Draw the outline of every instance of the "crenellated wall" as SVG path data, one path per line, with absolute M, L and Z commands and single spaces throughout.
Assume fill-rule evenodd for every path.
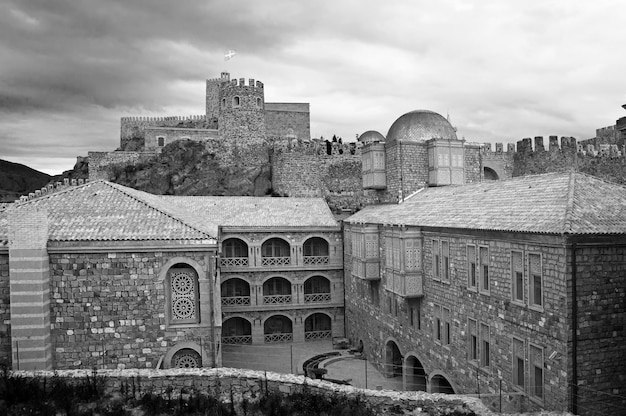
M 131 138 L 136 137 L 141 138 L 145 137 L 145 130 L 149 127 L 175 127 L 185 123 L 188 128 L 197 125 L 201 128 L 205 127 L 207 119 L 205 115 L 190 115 L 188 116 L 176 116 L 154 117 L 122 117 L 120 125 L 120 148 L 124 149 L 126 144 Z

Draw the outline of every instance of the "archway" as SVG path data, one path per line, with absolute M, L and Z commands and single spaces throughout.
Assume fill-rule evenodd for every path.
M 456 394 L 452 386 L 448 380 L 442 375 L 439 374 L 432 377 L 431 382 L 431 393 L 435 393 Z
M 406 385 L 406 389 L 410 391 L 427 391 L 427 375 L 420 360 L 413 355 L 409 355 L 406 359 L 405 363 Z
M 251 324 L 247 319 L 240 317 L 231 317 L 223 322 L 222 331 L 222 344 L 252 344 L 251 328 Z
M 385 359 L 383 372 L 386 377 L 393 377 L 402 376 L 402 357 L 398 345 L 394 341 L 390 340 L 385 344 Z
M 492 180 L 499 180 L 499 177 L 495 170 L 485 166 L 484 169 L 484 179 L 485 181 Z
M 332 325 L 331 318 L 324 313 L 313 313 L 305 319 L 305 341 L 313 341 L 323 339 L 328 339 L 332 337 Z

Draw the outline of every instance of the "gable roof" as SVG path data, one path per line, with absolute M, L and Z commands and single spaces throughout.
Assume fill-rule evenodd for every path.
M 352 223 L 403 224 L 408 225 L 465 229 L 557 234 L 626 234 L 626 187 L 577 172 L 567 172 L 525 176 L 508 180 L 465 185 L 423 189 L 399 205 L 370 206 L 348 218 L 345 222 Z
M 210 234 L 170 214 L 158 206 L 150 203 L 148 199 L 141 196 L 150 195 L 139 191 L 129 193 L 129 188 L 100 180 L 72 187 L 24 202 L 16 204 L 12 209 L 25 209 L 29 207 L 38 207 L 47 209 L 49 222 L 49 240 L 53 241 L 162 240 L 199 240 L 209 243 L 216 243 Z M 0 242 L 6 243 L 8 232 L 8 220 L 10 209 L 0 211 Z

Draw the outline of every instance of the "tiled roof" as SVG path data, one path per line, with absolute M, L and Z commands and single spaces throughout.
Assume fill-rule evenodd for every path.
M 458 186 L 451 186 L 425 189 L 398 205 L 382 205 L 368 207 L 345 220 L 350 223 L 400 224 L 433 227 L 557 234 L 626 234 L 626 187 L 580 173 L 568 172 L 525 176 L 508 180 Z
M 269 197 L 217 196 L 155 196 L 163 201 L 169 211 L 175 215 L 213 235 L 217 235 L 217 226 L 259 227 L 261 228 L 276 227 L 334 227 L 338 226 L 326 202 L 320 198 L 291 198 Z
M 126 240 L 211 240 L 211 235 L 191 225 L 150 203 L 147 198 L 141 198 L 142 194 L 150 195 L 139 191 L 129 192 L 129 188 L 104 181 L 95 181 L 27 201 L 16 205 L 15 209 L 23 209 L 30 206 L 47 208 L 49 222 L 49 240 L 55 241 Z M 7 217 L 10 213 L 7 210 L 0 212 L 0 242 L 6 242 L 8 231 Z

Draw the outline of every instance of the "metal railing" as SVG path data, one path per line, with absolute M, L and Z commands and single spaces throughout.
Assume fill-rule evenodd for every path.
M 281 266 L 290 265 L 290 257 L 263 257 L 262 260 L 262 265 L 265 266 Z
M 290 295 L 268 295 L 263 297 L 263 303 L 266 304 L 280 304 L 291 303 L 292 301 L 292 296 Z
M 304 256 L 304 264 L 307 265 L 311 265 L 328 264 L 329 262 L 329 256 Z
M 252 339 L 251 335 L 236 335 L 234 336 L 222 336 L 221 341 L 222 339 L 222 344 L 229 345 L 233 345 L 250 344 L 252 343 Z
M 250 305 L 250 296 L 234 296 L 232 297 L 222 297 L 221 300 L 221 304 L 224 306 Z
M 331 300 L 331 294 L 329 293 L 313 293 L 311 294 L 305 294 L 304 297 L 304 302 L 307 303 L 328 302 Z
M 249 262 L 247 257 L 231 257 L 229 258 L 222 258 L 220 259 L 220 263 L 221 267 L 239 267 L 248 266 Z
M 293 338 L 292 333 L 274 333 L 272 334 L 266 334 L 264 338 L 266 344 L 267 343 L 278 343 L 291 342 Z

